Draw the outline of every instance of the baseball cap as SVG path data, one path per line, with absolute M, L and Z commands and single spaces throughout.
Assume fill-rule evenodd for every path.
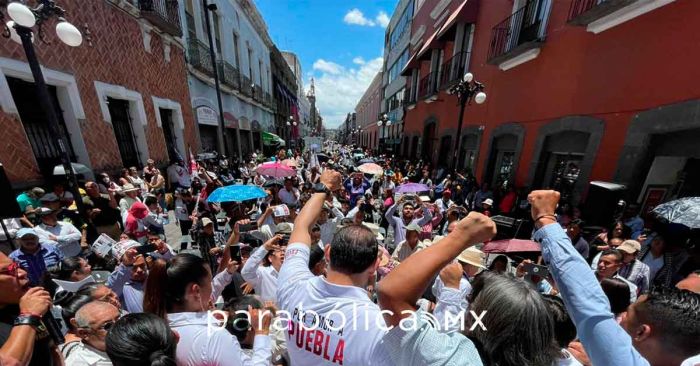
M 486 199 L 481 203 L 486 204 L 492 206 L 493 206 L 493 200 L 489 198 Z
M 405 227 L 407 232 L 410 231 L 421 232 L 422 228 L 418 225 L 416 223 L 412 223 Z
M 32 188 L 31 191 L 35 196 L 40 197 L 44 195 L 45 193 L 44 189 L 43 189 L 39 187 L 34 187 L 36 188 Z
M 213 222 L 211 219 L 204 217 L 206 218 L 202 218 L 201 223 L 202 221 L 202 226 L 205 227 L 214 223 Z
M 28 235 L 32 235 L 36 237 L 38 237 L 38 236 L 34 229 L 30 228 L 23 228 L 19 230 L 18 230 L 16 234 L 16 237 L 21 239 L 22 238 Z
M 441 193 L 444 195 L 451 195 L 451 190 L 447 189 L 446 189 Z
M 625 240 L 621 245 L 617 247 L 617 250 L 622 251 L 629 254 L 634 254 L 639 251 L 641 250 L 641 245 L 638 241 L 634 240 Z
M 285 223 L 280 223 L 276 225 L 276 232 L 279 234 L 291 234 L 291 233 L 293 230 L 293 225 L 289 223 L 283 222 Z
M 48 193 L 41 196 L 40 201 L 41 202 L 56 202 L 60 200 L 58 196 L 56 194 L 52 193 Z

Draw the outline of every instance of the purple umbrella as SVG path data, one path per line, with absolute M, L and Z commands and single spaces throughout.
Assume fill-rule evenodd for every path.
M 396 190 L 397 193 L 416 193 L 430 191 L 430 187 L 424 184 L 414 183 L 407 183 L 405 184 L 399 185 L 397 189 Z

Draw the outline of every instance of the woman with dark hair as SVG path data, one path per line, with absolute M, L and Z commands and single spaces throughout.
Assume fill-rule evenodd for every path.
M 59 292 L 66 290 L 74 292 L 76 290 L 66 289 L 62 286 L 67 286 L 71 283 L 76 283 L 84 280 L 92 274 L 91 267 L 85 259 L 78 257 L 66 257 L 57 264 L 56 266 L 49 268 L 44 277 L 43 287 L 53 296 Z M 76 284 L 76 288 L 80 286 L 80 284 Z
M 145 313 L 136 313 L 123 316 L 112 326 L 106 337 L 106 351 L 114 366 L 176 366 L 176 348 L 178 341 L 178 335 L 168 326 L 167 322 L 153 314 Z
M 622 280 L 615 278 L 605 278 L 600 281 L 601 287 L 607 297 L 610 304 L 611 311 L 619 322 L 621 313 L 625 312 L 630 304 L 630 289 L 627 283 Z
M 386 315 L 386 326 L 394 326 L 383 339 L 385 346 L 396 364 L 471 364 L 514 365 L 552 365 L 558 357 L 559 350 L 556 346 L 553 320 L 542 297 L 525 283 L 515 278 L 484 272 L 475 278 L 470 297 L 468 319 L 461 333 L 443 334 L 426 320 L 421 311 L 415 312 L 415 303 L 436 274 L 467 248 L 491 239 L 496 233 L 495 223 L 481 214 L 472 213 L 456 225 L 455 230 L 446 237 L 427 248 L 412 255 L 386 277 L 379 288 L 379 302 Z M 409 330 L 398 326 L 407 317 L 413 321 Z M 459 282 L 447 285 L 458 289 Z
M 123 167 L 120 171 L 118 183 L 121 186 L 132 183 L 129 169 Z
M 570 343 L 575 339 L 577 335 L 575 326 L 568 313 L 562 299 L 554 295 L 542 295 L 551 315 L 554 326 L 554 334 L 557 345 L 561 350 L 556 366 L 580 366 L 581 364 L 567 349 Z
M 210 332 L 210 325 L 217 323 L 208 313 L 213 302 L 212 275 L 206 262 L 201 258 L 191 254 L 178 254 L 169 263 L 159 259 L 152 262 L 145 289 L 144 300 L 144 311 L 154 314 L 168 321 L 171 327 L 180 334 L 180 341 L 176 356 L 178 365 L 195 365 L 210 364 L 243 365 L 245 360 L 255 363 L 269 363 L 270 349 L 269 329 L 257 329 L 254 344 L 255 355 L 252 361 L 245 356 L 237 339 L 226 332 Z

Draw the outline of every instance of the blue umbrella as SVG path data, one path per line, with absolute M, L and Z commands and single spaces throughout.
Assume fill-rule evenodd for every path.
M 257 186 L 243 185 L 231 185 L 218 188 L 208 197 L 207 202 L 239 202 L 266 197 L 267 195 L 264 190 Z

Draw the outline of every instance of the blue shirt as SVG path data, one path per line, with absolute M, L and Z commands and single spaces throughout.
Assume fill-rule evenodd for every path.
M 620 366 L 635 365 L 649 365 L 648 361 L 642 357 L 632 345 L 631 338 L 617 322 L 611 312 L 609 302 L 593 272 L 583 258 L 576 250 L 560 225 L 555 223 L 544 226 L 535 233 L 534 240 L 541 243 L 543 259 L 549 264 L 549 270 L 558 286 L 561 296 L 576 327 L 578 335 L 590 358 L 593 365 L 616 365 Z
M 21 268 L 27 271 L 29 280 L 32 285 L 41 285 L 42 281 L 42 277 L 48 268 L 55 266 L 63 259 L 64 255 L 55 245 L 47 243 L 40 243 L 40 248 L 36 253 L 32 254 L 24 253 L 21 248 L 14 251 L 8 255 L 11 259 L 19 264 Z

